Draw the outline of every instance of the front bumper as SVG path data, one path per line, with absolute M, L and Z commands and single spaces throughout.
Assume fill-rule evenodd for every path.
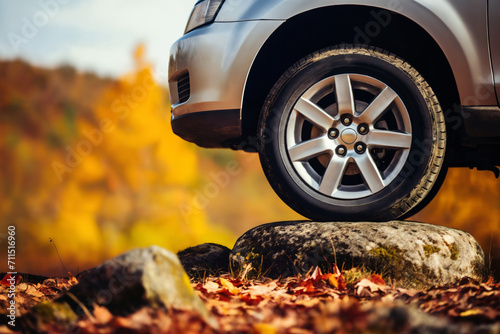
M 169 68 L 169 89 L 172 106 L 172 126 L 175 133 L 181 137 L 202 147 L 219 147 L 230 146 L 242 136 L 241 117 L 242 101 L 246 79 L 256 55 L 269 35 L 280 25 L 283 21 L 246 21 L 242 22 L 214 23 L 208 26 L 199 28 L 187 34 L 177 41 L 171 48 Z

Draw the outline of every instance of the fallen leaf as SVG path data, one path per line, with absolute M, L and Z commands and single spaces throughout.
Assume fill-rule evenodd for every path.
M 335 276 L 333 275 L 332 274 L 328 280 L 329 284 L 338 289 L 339 287 L 339 283 Z
M 314 270 L 310 276 L 310 279 L 314 280 L 312 281 L 317 281 L 322 275 L 321 269 L 317 266 Z
M 320 302 L 318 298 L 312 298 L 311 299 L 307 299 L 297 300 L 294 304 L 304 306 L 310 308 L 315 306 L 319 304 L 319 302 Z
M 212 281 L 207 281 L 204 285 L 203 283 L 203 288 L 208 292 L 210 293 L 214 293 L 220 290 L 220 286 L 216 283 Z
M 376 274 L 372 274 L 368 279 L 373 283 L 380 285 L 386 285 L 385 281 L 383 279 L 380 275 Z
M 269 293 L 277 288 L 277 285 L 275 281 L 272 282 L 268 284 L 254 285 L 249 287 L 248 290 L 252 295 L 258 296 L 265 295 Z
M 263 297 L 249 294 L 245 294 L 241 296 L 240 299 L 242 301 L 246 304 L 252 306 L 258 305 L 264 299 Z
M 382 292 L 386 290 L 388 288 L 385 286 L 379 285 L 374 283 L 370 280 L 366 278 L 364 278 L 356 284 L 356 293 L 361 296 L 367 296 L 365 295 L 373 296 L 373 293 L 378 292 Z
M 75 278 L 71 273 L 72 272 L 68 272 L 68 282 L 70 285 L 74 285 L 78 284 L 78 279 Z
M 46 295 L 38 289 L 37 289 L 35 285 L 31 284 L 29 284 L 25 292 L 28 295 L 32 297 L 39 298 L 43 297 Z
M 278 332 L 276 328 L 271 325 L 262 323 L 258 324 L 255 324 L 253 328 L 255 333 L 260 334 L 274 334 Z
M 221 277 L 219 279 L 220 283 L 223 287 L 227 288 L 230 294 L 235 295 L 239 294 L 239 289 L 235 287 L 234 286 L 230 281 Z
M 11 286 L 13 281 L 12 277 L 13 277 L 10 273 L 7 273 L 2 279 L 0 282 L 0 285 L 7 287 Z M 15 280 L 14 285 L 17 285 L 20 281 L 22 278 L 22 276 L 15 273 L 14 278 Z
M 109 311 L 108 309 L 102 306 L 96 305 L 93 312 L 95 318 L 98 323 L 105 324 L 109 323 L 113 318 L 113 316 Z
M 482 314 L 482 310 L 480 309 L 472 309 L 459 313 L 460 317 L 466 317 L 473 316 L 477 315 Z

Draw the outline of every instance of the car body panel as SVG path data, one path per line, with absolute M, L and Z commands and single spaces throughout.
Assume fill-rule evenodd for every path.
M 174 44 L 171 49 L 169 67 L 169 86 L 171 93 L 171 98 L 173 118 L 192 113 L 213 110 L 225 110 L 240 109 L 246 78 L 254 58 L 269 35 L 280 25 L 280 21 L 248 21 L 245 22 L 215 23 L 209 26 L 197 29 L 185 35 Z M 190 73 L 191 95 L 187 103 L 180 103 L 176 93 L 178 77 L 187 69 Z
M 431 0 L 381 0 L 377 1 L 361 0 L 342 1 L 332 0 L 258 0 L 254 1 L 232 0 L 227 0 L 216 19 L 217 22 L 248 20 L 286 20 L 299 14 L 315 9 L 328 6 L 349 5 L 355 5 L 375 7 L 388 10 L 403 15 L 416 23 L 427 31 L 435 40 L 444 52 L 453 70 L 457 83 L 462 105 L 492 105 L 497 103 L 496 96 L 484 93 L 493 87 L 488 41 L 487 0 L 443 0 L 439 1 Z
M 489 11 L 490 33 L 490 43 L 492 58 L 492 64 L 494 72 L 494 78 L 496 90 L 498 104 L 500 105 L 500 43 L 497 41 L 500 41 L 500 0 L 489 0 Z M 496 41 L 496 43 L 493 42 Z

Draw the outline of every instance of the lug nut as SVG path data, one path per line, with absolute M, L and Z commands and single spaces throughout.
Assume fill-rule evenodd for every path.
M 358 154 L 363 154 L 366 150 L 366 145 L 363 143 L 359 143 L 355 145 L 355 149 Z
M 340 118 L 342 118 L 342 121 L 343 125 L 347 126 L 351 125 L 352 121 L 351 117 L 347 115 L 344 115 Z
M 334 139 L 338 138 L 339 134 L 339 130 L 338 130 L 334 128 L 333 128 L 328 131 L 328 135 L 330 139 Z
M 361 135 L 365 135 L 369 132 L 369 128 L 367 124 L 360 124 L 358 127 L 358 131 Z
M 336 152 L 339 156 L 345 156 L 347 152 L 347 151 L 346 147 L 341 145 L 337 147 Z

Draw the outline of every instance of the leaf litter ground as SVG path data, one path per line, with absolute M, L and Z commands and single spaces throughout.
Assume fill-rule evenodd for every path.
M 334 268 L 334 273 L 322 274 L 318 268 L 301 278 L 244 280 L 225 275 L 192 281 L 192 285 L 218 324 L 218 329 L 211 328 L 196 312 L 183 310 L 143 308 L 127 317 L 112 315 L 105 307 L 97 306 L 90 312 L 78 319 L 71 329 L 79 333 L 257 333 L 263 334 L 288 333 L 491 333 L 500 332 L 500 285 L 492 280 L 482 283 L 466 278 L 455 285 L 436 287 L 424 290 L 409 290 L 387 285 L 381 276 L 375 274 L 346 284 L 344 275 Z M 16 292 L 16 299 L 19 315 L 26 314 L 35 304 L 55 299 L 77 282 L 74 277 L 66 278 L 52 278 L 39 282 L 19 282 Z M 66 333 L 69 327 L 55 320 L 48 323 L 31 324 L 29 330 L 35 332 Z M 8 285 L 0 280 L 0 308 L 6 311 Z M 16 333 L 13 328 L 7 326 L 6 315 L 1 315 L 0 332 Z

